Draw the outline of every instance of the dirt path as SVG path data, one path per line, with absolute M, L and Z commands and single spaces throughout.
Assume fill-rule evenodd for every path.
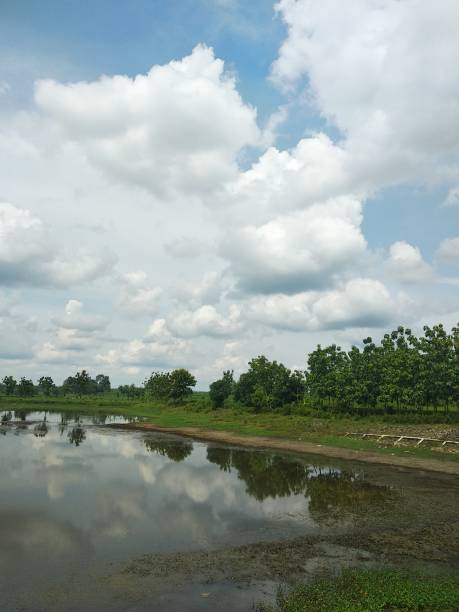
M 270 438 L 254 436 L 244 436 L 224 431 L 219 431 L 188 427 L 175 428 L 161 427 L 151 423 L 130 423 L 128 424 L 109 424 L 108 427 L 123 429 L 164 432 L 189 437 L 200 440 L 211 441 L 255 448 L 272 449 L 290 452 L 320 455 L 341 459 L 409 468 L 429 471 L 440 472 L 452 475 L 459 475 L 459 462 L 413 457 L 406 457 L 395 455 L 387 455 L 375 452 L 363 450 L 356 450 L 329 446 L 280 438 Z

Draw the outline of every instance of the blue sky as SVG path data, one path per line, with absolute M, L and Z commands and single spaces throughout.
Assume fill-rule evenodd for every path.
M 295 0 L 240 2 L 236 0 L 128 1 L 0 0 L 0 335 L 0 372 L 36 376 L 49 371 L 58 380 L 77 368 L 108 372 L 115 382 L 138 382 L 152 370 L 186 365 L 196 373 L 203 389 L 225 367 L 241 371 L 249 358 L 261 353 L 301 368 L 314 344 L 338 341 L 346 346 L 403 322 L 418 329 L 433 321 L 458 322 L 459 248 L 459 78 L 456 70 L 459 48 L 454 28 L 459 10 L 454 0 L 445 0 L 441 12 L 419 0 L 349 0 Z

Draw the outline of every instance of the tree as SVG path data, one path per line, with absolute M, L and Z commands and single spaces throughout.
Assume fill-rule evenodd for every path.
M 102 374 L 98 374 L 95 378 L 96 392 L 99 393 L 105 393 L 110 391 L 111 389 L 111 385 L 109 376 Z
M 17 385 L 17 381 L 11 375 L 9 376 L 5 376 L 3 380 L 3 387 L 4 385 L 6 395 L 13 395 L 15 391 Z
M 265 356 L 260 356 L 249 361 L 249 370 L 241 375 L 235 386 L 234 395 L 236 400 L 247 406 L 251 406 L 258 411 L 265 410 L 271 410 L 279 407 L 297 402 L 303 398 L 305 387 L 304 374 L 298 370 L 293 372 L 277 361 L 270 362 Z
M 146 395 L 152 399 L 165 400 L 169 399 L 171 387 L 171 374 L 168 372 L 153 372 L 148 379 L 145 380 L 144 385 Z
M 38 386 L 39 390 L 44 394 L 42 395 L 49 396 L 56 392 L 56 386 L 53 380 L 50 376 L 41 376 L 38 381 Z
M 90 377 L 86 370 L 82 370 L 81 372 L 77 372 L 75 376 L 68 377 L 64 382 L 64 391 L 67 392 L 73 393 L 79 396 L 85 395 L 91 392 L 91 390 L 94 386 L 94 381 Z
M 129 385 L 120 385 L 117 390 L 120 395 L 128 398 L 129 399 L 141 398 L 144 394 L 144 389 L 137 387 L 133 384 Z
M 24 377 L 21 377 L 19 384 L 17 386 L 17 392 L 20 397 L 28 397 L 33 396 L 35 392 L 35 388 L 32 380 Z
M 145 391 L 148 397 L 159 400 L 168 401 L 179 402 L 192 393 L 192 389 L 196 384 L 196 379 L 187 369 L 177 369 L 171 372 L 154 372 L 144 383 Z
M 212 383 L 211 382 L 209 394 L 212 405 L 215 408 L 219 408 L 223 406 L 226 399 L 230 396 L 233 391 L 234 384 L 233 371 L 224 371 L 222 378 Z
M 171 385 L 169 395 L 169 397 L 172 401 L 177 402 L 183 401 L 187 396 L 192 394 L 192 389 L 196 384 L 196 378 L 186 369 L 181 368 L 173 371 L 170 376 L 171 380 Z

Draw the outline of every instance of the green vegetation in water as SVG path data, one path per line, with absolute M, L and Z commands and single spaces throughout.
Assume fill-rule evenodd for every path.
M 298 586 L 289 592 L 279 591 L 277 606 L 273 608 L 258 605 L 258 612 L 364 612 L 427 611 L 450 612 L 459 610 L 459 578 L 451 576 L 437 576 L 433 577 L 407 574 L 396 570 L 368 571 L 345 570 L 338 578 L 322 579 L 311 584 Z

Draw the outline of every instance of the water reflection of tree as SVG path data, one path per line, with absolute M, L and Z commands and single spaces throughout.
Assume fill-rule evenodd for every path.
M 92 423 L 96 425 L 103 425 L 106 423 L 107 419 L 107 415 L 103 414 L 97 414 L 92 416 Z
M 308 478 L 308 472 L 309 468 L 296 461 L 276 455 L 272 455 L 265 453 L 241 451 L 242 450 L 209 447 L 207 451 L 207 457 L 209 461 L 218 465 L 225 471 L 229 471 L 233 468 L 237 471 L 238 477 L 246 483 L 247 487 L 246 492 L 260 502 L 269 497 L 274 498 L 300 494 L 304 492 Z
M 15 420 L 24 422 L 26 421 L 28 416 L 32 413 L 32 411 L 28 411 L 23 409 L 19 410 L 15 410 L 14 413 Z
M 292 458 L 264 453 L 214 447 L 209 447 L 207 451 L 207 459 L 217 465 L 224 471 L 236 470 L 239 479 L 246 483 L 246 492 L 260 502 L 266 499 L 302 494 L 309 499 L 309 513 L 319 523 L 335 522 L 367 514 L 371 508 L 382 508 L 396 497 L 394 493 L 389 487 L 372 484 L 354 473 L 328 468 L 307 466 Z
M 2 424 L 6 424 L 9 423 L 12 419 L 12 415 L 11 411 L 7 411 L 9 412 L 5 412 L 2 416 L 1 421 Z
M 156 453 L 162 456 L 167 456 L 171 461 L 180 462 L 184 460 L 192 453 L 193 447 L 192 443 L 187 442 L 161 441 L 154 439 L 145 438 L 144 441 L 145 446 L 148 451 Z
M 374 515 L 374 512 L 383 510 L 396 499 L 396 493 L 387 486 L 376 485 L 351 472 L 328 469 L 324 471 L 319 470 L 308 482 L 307 494 L 310 499 L 309 512 L 316 522 L 323 524 L 332 523 L 341 520 Z
M 86 438 L 86 433 L 81 425 L 77 425 L 72 428 L 68 434 L 68 438 L 70 443 L 75 445 L 77 448 Z
M 42 422 L 35 425 L 34 430 L 34 436 L 37 437 L 43 437 L 47 435 L 49 428 L 48 430 L 48 425 L 45 416 L 45 418 Z

